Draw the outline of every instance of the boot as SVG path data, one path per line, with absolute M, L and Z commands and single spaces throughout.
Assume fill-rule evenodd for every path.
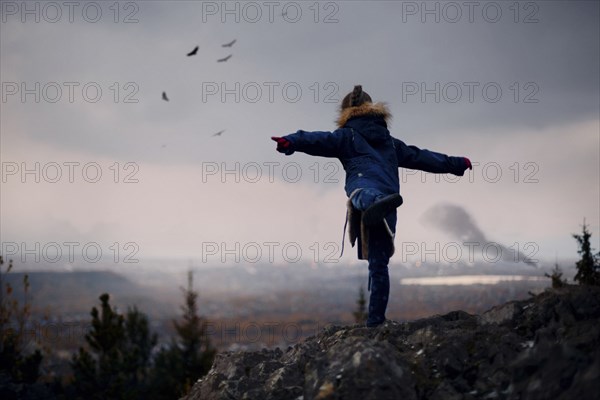
M 362 219 L 363 223 L 367 226 L 372 226 L 382 221 L 385 217 L 385 216 L 398 207 L 403 203 L 402 197 L 397 193 L 383 197 L 375 202 L 368 208 L 364 211 Z
M 387 307 L 390 287 L 388 267 L 379 266 L 378 268 L 371 268 L 370 265 L 369 272 L 370 294 L 368 312 L 367 327 L 375 327 L 380 325 L 386 321 L 385 312 Z

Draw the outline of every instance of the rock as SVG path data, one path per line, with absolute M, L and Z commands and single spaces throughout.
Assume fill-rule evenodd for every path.
M 312 372 L 305 377 L 305 399 L 349 399 L 353 398 L 370 399 L 416 399 L 415 384 L 411 374 L 410 364 L 403 360 L 396 348 L 388 342 L 371 339 L 366 339 L 362 336 L 351 336 L 332 345 L 326 352 L 318 354 L 306 365 L 305 369 Z
M 461 311 L 403 323 L 388 321 L 378 328 L 370 329 L 358 325 L 329 327 L 284 352 L 278 349 L 247 353 L 226 353 L 218 355 L 209 373 L 195 384 L 185 400 L 241 399 L 291 400 L 440 399 L 575 399 L 580 400 L 595 399 L 600 389 L 600 287 L 568 286 L 560 289 L 551 289 L 527 300 L 512 302 L 495 307 L 478 317 Z
M 515 303 L 507 303 L 507 304 L 500 306 L 495 307 L 490 310 L 486 312 L 480 317 L 480 321 L 485 324 L 500 324 L 508 321 L 512 321 L 515 315 L 516 310 L 515 307 Z

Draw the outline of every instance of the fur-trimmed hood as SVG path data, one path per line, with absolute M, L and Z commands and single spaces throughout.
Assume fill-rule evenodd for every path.
M 391 120 L 392 116 L 386 104 L 381 102 L 373 103 L 368 102 L 358 106 L 345 108 L 340 111 L 340 115 L 336 121 L 338 128 L 344 127 L 349 120 L 353 118 L 366 116 L 381 117 L 388 124 Z

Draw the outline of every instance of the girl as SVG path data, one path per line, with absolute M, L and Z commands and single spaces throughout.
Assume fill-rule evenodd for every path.
M 395 209 L 403 203 L 399 191 L 399 167 L 421 170 L 432 173 L 450 173 L 461 177 L 467 168 L 472 169 L 470 161 L 464 157 L 454 157 L 408 145 L 391 136 L 387 128 L 391 115 L 384 103 L 373 103 L 371 97 L 357 84 L 352 92 L 344 97 L 337 122 L 338 129 L 333 132 L 311 132 L 301 131 L 282 137 L 271 137 L 277 144 L 277 151 L 289 155 L 299 151 L 315 156 L 338 158 L 346 171 L 345 190 L 348 197 L 348 211 L 346 223 L 349 223 L 349 236 L 352 246 L 358 238 L 358 258 L 368 260 L 370 294 L 368 312 L 367 327 L 380 326 L 385 320 L 390 285 L 389 281 L 388 262 L 394 251 L 394 237 L 397 218 Z

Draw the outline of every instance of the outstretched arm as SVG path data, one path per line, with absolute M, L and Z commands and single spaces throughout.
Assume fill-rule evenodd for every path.
M 421 170 L 426 172 L 437 173 L 449 173 L 460 176 L 464 175 L 464 170 L 472 168 L 469 159 L 464 157 L 454 157 L 424 149 L 420 149 L 415 146 L 410 146 L 399 140 L 394 137 L 394 143 L 396 151 L 399 167 Z
M 278 143 L 277 150 L 288 155 L 292 154 L 296 151 L 303 152 L 313 156 L 332 157 L 338 157 L 342 146 L 343 138 L 343 133 L 339 130 L 332 132 L 318 131 L 310 132 L 299 130 L 298 132 L 282 137 L 272 137 L 272 139 Z

